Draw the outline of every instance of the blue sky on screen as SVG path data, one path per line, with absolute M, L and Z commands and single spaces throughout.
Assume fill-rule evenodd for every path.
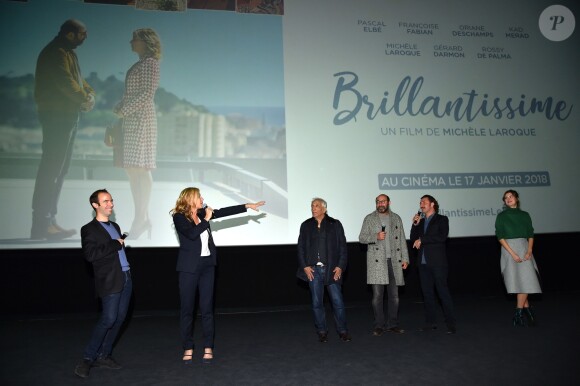
M 0 1 L 0 43 L 3 48 L 3 58 L 0 62 L 0 76 L 17 76 L 33 73 L 38 53 L 57 33 L 62 22 L 69 18 L 77 18 L 86 24 L 90 36 L 77 50 L 84 77 L 95 71 L 102 80 L 112 75 L 123 81 L 127 69 L 138 59 L 128 45 L 134 29 L 147 27 L 155 29 L 162 39 L 163 55 L 161 65 L 161 87 L 192 103 L 210 106 L 284 107 L 284 85 L 282 31 L 282 18 L 278 16 L 245 14 L 223 11 L 190 10 L 177 13 L 138 10 L 130 6 L 87 4 L 80 1 L 62 0 L 32 0 L 27 3 Z

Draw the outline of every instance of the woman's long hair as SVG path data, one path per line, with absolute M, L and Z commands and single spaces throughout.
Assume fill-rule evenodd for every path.
M 200 198 L 200 190 L 195 187 L 189 187 L 182 190 L 177 200 L 174 208 L 170 210 L 170 214 L 173 215 L 180 213 L 184 215 L 191 221 L 193 221 L 192 214 L 192 208 L 190 204 L 196 198 Z

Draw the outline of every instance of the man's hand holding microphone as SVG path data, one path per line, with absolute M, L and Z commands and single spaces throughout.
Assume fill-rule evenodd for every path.
M 381 231 L 377 233 L 377 240 L 385 240 L 386 236 L 386 226 L 382 224 Z
M 418 225 L 420 221 L 424 216 L 423 212 L 420 209 L 414 217 L 413 216 L 412 222 L 414 226 Z

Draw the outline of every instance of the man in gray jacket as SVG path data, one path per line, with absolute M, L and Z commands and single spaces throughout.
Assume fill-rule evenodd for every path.
M 359 242 L 368 245 L 367 254 L 367 284 L 372 285 L 373 295 L 372 304 L 375 317 L 373 335 L 378 336 L 382 335 L 385 330 L 384 301 L 384 291 L 386 286 L 388 298 L 388 318 L 385 331 L 396 333 L 404 333 L 403 329 L 399 328 L 398 321 L 398 311 L 399 305 L 398 286 L 404 285 L 403 270 L 407 268 L 409 262 L 408 251 L 401 217 L 390 210 L 390 200 L 387 195 L 381 194 L 376 199 L 376 210 L 365 217 L 359 237 Z

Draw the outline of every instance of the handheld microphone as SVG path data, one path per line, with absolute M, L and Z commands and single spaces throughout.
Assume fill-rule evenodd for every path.
M 413 222 L 414 225 L 417 225 L 420 221 L 421 217 L 422 219 L 424 215 L 422 211 L 420 209 L 417 213 L 417 216 L 419 216 L 419 220 Z
M 124 232 L 121 236 L 120 238 L 123 239 L 127 238 L 129 234 L 129 232 Z
M 387 227 L 383 224 L 381 228 L 381 231 L 384 232 L 385 232 L 386 228 Z
M 205 218 L 207 205 L 205 202 L 202 204 L 202 208 L 198 209 L 197 215 L 201 218 Z

